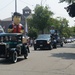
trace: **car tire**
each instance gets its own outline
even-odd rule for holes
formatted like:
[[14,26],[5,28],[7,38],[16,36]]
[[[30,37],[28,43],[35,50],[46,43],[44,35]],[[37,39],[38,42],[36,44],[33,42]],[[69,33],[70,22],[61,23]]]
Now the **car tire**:
[[49,50],[52,50],[53,48],[53,46],[51,44],[49,47]]
[[15,63],[17,62],[17,52],[15,50],[12,54],[12,62]]

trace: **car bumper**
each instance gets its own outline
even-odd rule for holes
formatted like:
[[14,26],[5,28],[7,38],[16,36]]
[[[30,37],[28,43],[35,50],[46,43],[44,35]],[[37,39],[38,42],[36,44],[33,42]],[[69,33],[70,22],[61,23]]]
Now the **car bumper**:
[[50,47],[50,44],[34,44],[34,47],[39,48],[46,48]]

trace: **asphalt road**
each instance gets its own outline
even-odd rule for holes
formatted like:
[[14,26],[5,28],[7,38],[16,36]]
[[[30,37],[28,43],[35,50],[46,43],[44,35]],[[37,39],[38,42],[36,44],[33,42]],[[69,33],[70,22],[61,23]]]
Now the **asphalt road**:
[[29,57],[28,59],[24,59],[24,57],[20,57],[18,58],[18,62],[13,64],[13,62],[12,64],[9,60],[1,59],[0,60],[0,75],[75,75],[75,43],[70,43],[68,44],[64,44],[64,47],[60,48],[62,47],[58,47],[57,49],[49,50],[39,50],[35,51],[34,52],[33,47],[30,47],[31,52],[29,53]]

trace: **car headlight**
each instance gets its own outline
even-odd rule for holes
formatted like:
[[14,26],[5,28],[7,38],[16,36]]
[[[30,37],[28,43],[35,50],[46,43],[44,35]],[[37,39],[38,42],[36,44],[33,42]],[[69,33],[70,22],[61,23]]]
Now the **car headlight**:
[[50,44],[51,41],[47,41],[47,44]]

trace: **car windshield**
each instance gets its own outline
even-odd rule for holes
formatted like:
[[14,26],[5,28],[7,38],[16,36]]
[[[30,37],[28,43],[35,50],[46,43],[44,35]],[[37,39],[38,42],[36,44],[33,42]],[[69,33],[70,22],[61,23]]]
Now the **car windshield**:
[[5,42],[12,41],[17,41],[17,37],[13,36],[1,36],[0,39],[1,42]]
[[46,39],[51,37],[49,36],[51,35],[43,34],[41,35],[39,35],[37,39],[42,38],[46,38]]

